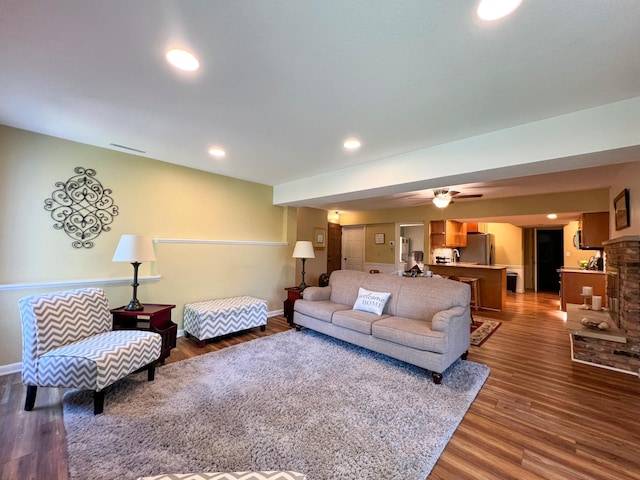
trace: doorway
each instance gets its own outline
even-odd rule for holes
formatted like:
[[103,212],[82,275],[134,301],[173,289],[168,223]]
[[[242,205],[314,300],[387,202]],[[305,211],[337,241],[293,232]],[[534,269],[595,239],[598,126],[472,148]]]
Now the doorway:
[[338,224],[332,223],[328,223],[327,248],[327,274],[330,275],[333,271],[341,269],[342,249],[342,227]]
[[536,261],[537,291],[554,292],[558,293],[560,288],[558,271],[564,264],[563,229],[536,229]]
[[356,226],[354,227],[343,227],[342,232],[342,269],[349,270],[363,270],[364,262],[364,226]]

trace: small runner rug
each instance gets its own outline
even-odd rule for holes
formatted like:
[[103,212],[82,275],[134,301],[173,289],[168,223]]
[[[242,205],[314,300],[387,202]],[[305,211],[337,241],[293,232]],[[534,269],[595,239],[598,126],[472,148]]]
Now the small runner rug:
[[501,322],[474,316],[474,322],[471,327],[471,345],[480,346],[496,331],[501,324]]
[[64,421],[67,434],[70,475],[71,480],[131,479],[167,473],[262,470],[291,470],[307,474],[309,479],[384,479],[425,480],[488,376],[489,367],[474,362],[458,360],[446,371],[441,385],[435,385],[427,371],[306,329],[302,331],[290,330],[156,368],[156,381],[146,382],[146,372],[130,375],[106,391],[104,413],[94,417],[91,392],[69,391],[64,398]]

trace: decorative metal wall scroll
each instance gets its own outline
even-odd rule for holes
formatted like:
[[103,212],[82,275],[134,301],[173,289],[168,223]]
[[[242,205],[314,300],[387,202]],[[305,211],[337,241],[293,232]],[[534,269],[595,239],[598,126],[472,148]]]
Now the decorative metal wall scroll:
[[56,182],[55,185],[58,189],[52,192],[52,196],[44,201],[44,209],[51,212],[51,217],[57,222],[53,225],[55,229],[63,230],[67,235],[73,239],[72,246],[76,248],[93,248],[94,240],[102,233],[110,230],[109,225],[118,214],[118,209],[110,195],[113,190],[104,188],[100,182],[95,178],[96,170],[77,167],[73,171],[77,174],[64,182]]

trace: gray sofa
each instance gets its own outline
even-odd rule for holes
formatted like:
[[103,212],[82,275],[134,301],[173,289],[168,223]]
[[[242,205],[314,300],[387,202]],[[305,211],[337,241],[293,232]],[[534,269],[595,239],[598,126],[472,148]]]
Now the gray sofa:
[[[328,287],[309,287],[304,290],[303,297],[295,302],[293,322],[297,328],[305,327],[423,368],[431,371],[434,383],[439,384],[446,369],[459,358],[465,359],[470,343],[470,289],[468,284],[440,278],[411,278],[388,274],[371,274],[359,271],[339,270],[331,273]],[[391,294],[381,315],[354,309],[360,287],[373,292],[385,292]]]

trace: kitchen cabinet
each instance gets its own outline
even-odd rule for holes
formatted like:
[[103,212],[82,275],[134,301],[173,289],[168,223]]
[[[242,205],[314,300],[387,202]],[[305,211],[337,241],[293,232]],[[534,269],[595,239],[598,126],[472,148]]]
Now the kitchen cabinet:
[[441,247],[454,248],[463,247],[467,246],[467,235],[466,224],[452,220],[442,220],[438,221],[430,221],[430,242],[431,248],[443,248]]
[[467,233],[488,233],[487,223],[470,222],[466,222],[466,225]]
[[580,215],[579,222],[579,228],[581,233],[580,238],[580,249],[604,249],[602,242],[609,240],[609,212],[594,212],[592,213],[584,213]]
[[467,233],[480,233],[479,226],[478,222],[467,222],[466,225]]

